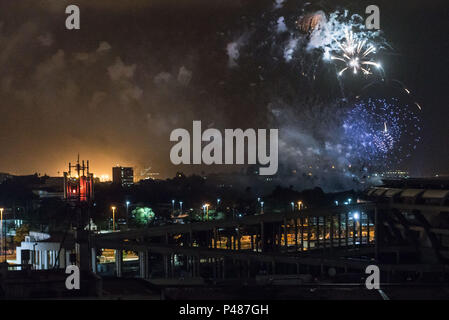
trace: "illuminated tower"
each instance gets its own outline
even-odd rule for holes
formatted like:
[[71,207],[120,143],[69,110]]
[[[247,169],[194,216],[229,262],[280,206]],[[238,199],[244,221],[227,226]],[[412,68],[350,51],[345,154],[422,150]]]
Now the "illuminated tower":
[[93,174],[89,172],[89,162],[87,159],[86,166],[84,160],[80,163],[79,156],[78,157],[77,164],[72,166],[69,162],[69,168],[68,172],[64,172],[64,198],[68,201],[88,202],[93,199]]

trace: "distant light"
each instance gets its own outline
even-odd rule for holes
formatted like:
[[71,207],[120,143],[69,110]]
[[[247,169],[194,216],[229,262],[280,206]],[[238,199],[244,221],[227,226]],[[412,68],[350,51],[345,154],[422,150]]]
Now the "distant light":
[[339,204],[339,203],[336,199],[335,204],[337,207]]
[[110,181],[110,179],[109,175],[105,174],[103,174],[99,176],[100,182],[105,182]]
[[126,201],[126,202],[127,207],[130,203],[130,201]]
[[353,214],[353,218],[356,220],[359,220],[360,216],[358,212],[356,212]]
[[347,202],[350,204],[352,201],[352,199],[350,198],[348,198]]

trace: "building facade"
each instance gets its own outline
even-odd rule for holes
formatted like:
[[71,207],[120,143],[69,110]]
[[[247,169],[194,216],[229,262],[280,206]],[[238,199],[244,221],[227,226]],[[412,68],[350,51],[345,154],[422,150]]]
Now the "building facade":
[[112,171],[113,177],[113,183],[115,184],[119,184],[124,187],[128,187],[133,185],[134,183],[134,171],[132,167],[127,167],[115,166],[117,167],[113,167]]

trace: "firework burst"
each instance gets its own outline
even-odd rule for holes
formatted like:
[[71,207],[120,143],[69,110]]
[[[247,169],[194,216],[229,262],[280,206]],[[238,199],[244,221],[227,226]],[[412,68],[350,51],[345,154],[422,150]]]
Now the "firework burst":
[[345,40],[342,42],[335,40],[342,52],[338,55],[332,55],[330,59],[344,62],[344,67],[337,73],[340,77],[344,72],[348,70],[352,70],[354,74],[361,72],[366,75],[372,74],[371,69],[373,66],[379,69],[381,68],[380,63],[372,60],[371,56],[376,52],[376,48],[372,45],[367,43],[366,39],[359,40],[355,38],[353,32],[346,30],[345,35]]
[[419,115],[408,106],[400,104],[397,99],[367,99],[367,100],[356,103],[352,109],[347,112],[343,125],[345,142],[350,148],[348,158],[355,162],[360,162],[369,163],[374,166],[381,165],[396,165],[404,159],[409,157],[419,141],[421,128]]

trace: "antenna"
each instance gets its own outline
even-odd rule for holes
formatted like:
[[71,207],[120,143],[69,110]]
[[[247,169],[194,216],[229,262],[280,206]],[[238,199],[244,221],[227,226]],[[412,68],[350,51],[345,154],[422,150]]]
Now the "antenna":
[[82,172],[84,177],[85,175],[85,170],[86,166],[85,168],[85,163],[83,159],[82,162]]

